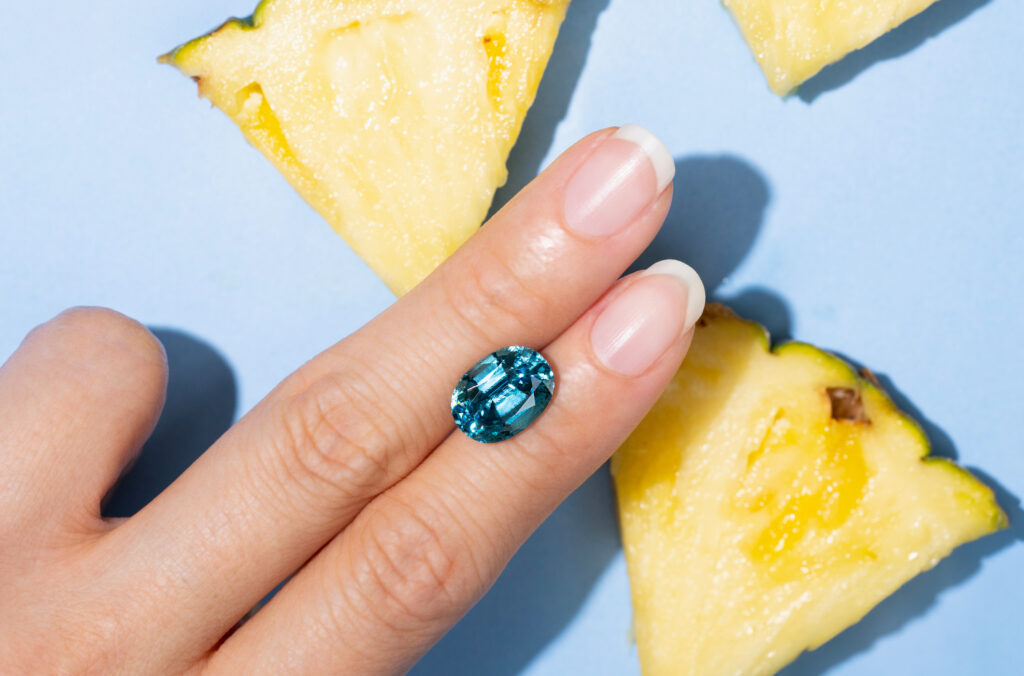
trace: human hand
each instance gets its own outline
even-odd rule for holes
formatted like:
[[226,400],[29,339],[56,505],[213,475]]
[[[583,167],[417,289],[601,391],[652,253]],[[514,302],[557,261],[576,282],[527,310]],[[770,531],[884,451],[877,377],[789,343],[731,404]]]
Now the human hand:
[[[654,403],[683,359],[705,299],[699,278],[682,263],[668,262],[616,281],[662,226],[671,198],[672,157],[656,139],[637,127],[595,133],[571,148],[429,278],[378,317],[289,376],[153,502],[127,521],[101,518],[100,503],[152,430],[163,402],[167,366],[160,344],[143,326],[112,311],[93,309],[70,310],[31,332],[0,373],[0,664],[17,673],[156,672],[387,674],[406,670],[486,592],[516,549],[551,511],[609,457]],[[540,348],[556,370],[557,389],[548,410],[523,434],[497,445],[481,445],[453,430],[448,397],[462,373],[488,353],[514,343]],[[277,596],[236,629],[251,608],[287,577]]]

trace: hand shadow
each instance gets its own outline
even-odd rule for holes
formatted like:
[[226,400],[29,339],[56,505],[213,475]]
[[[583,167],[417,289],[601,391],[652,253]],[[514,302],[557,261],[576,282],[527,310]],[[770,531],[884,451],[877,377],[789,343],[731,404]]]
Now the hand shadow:
[[411,676],[425,676],[429,674],[506,676],[522,672],[547,643],[554,639],[575,615],[593,585],[620,549],[613,491],[609,474],[599,470],[546,520],[515,556],[492,589],[469,613],[411,672]]
[[964,19],[991,0],[941,0],[866,46],[848,55],[839,61],[826,67],[799,87],[796,95],[806,103],[811,103],[823,93],[841,87],[878,62],[899,57],[911,51],[946,29]]
[[231,426],[235,416],[237,401],[237,388],[234,374],[227,362],[214,348],[196,338],[176,330],[157,328],[152,331],[164,346],[168,357],[169,374],[166,402],[155,429],[133,465],[113,489],[103,509],[104,517],[128,517],[140,510],[168,486]]
[[735,270],[753,246],[770,198],[768,183],[758,170],[745,160],[733,155],[695,155],[677,158],[672,208],[660,233],[630,269],[641,270],[664,258],[676,258],[691,264],[701,276],[709,295]]

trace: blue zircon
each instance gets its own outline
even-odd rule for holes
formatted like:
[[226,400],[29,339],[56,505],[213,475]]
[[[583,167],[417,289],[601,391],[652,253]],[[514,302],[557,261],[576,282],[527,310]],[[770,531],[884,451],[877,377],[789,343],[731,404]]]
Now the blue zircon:
[[497,351],[480,361],[463,376],[453,392],[451,406],[455,424],[471,438],[482,443],[495,443],[511,438],[529,427],[545,409],[550,401],[554,390],[554,375],[550,365],[541,354],[527,347],[511,346]]

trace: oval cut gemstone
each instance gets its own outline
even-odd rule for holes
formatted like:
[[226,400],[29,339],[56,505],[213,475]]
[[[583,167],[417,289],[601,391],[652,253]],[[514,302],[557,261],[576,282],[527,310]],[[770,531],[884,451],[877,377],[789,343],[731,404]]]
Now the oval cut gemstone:
[[528,347],[510,346],[490,354],[470,369],[461,379],[452,395],[451,406],[456,425],[472,439],[485,443],[495,443],[511,438],[524,430],[537,419],[550,402],[554,389],[554,375],[550,365],[542,355]]

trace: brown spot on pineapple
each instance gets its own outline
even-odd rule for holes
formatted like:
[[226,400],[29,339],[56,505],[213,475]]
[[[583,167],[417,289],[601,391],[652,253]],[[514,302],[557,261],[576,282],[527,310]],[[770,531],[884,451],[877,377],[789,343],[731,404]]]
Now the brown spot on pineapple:
[[865,410],[860,391],[853,388],[841,387],[830,387],[826,389],[832,407],[832,418],[839,421],[843,421],[870,424],[871,421]]

